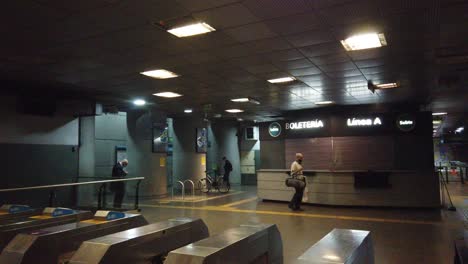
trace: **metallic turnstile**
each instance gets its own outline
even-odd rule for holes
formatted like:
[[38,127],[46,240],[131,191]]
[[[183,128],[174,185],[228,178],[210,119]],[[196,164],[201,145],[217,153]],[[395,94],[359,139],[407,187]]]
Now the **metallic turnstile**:
[[42,214],[28,217],[18,218],[14,218],[0,222],[0,251],[14,238],[16,234],[23,232],[28,232],[42,228],[65,224],[79,221],[85,219],[93,218],[92,212],[88,211],[79,211],[66,208],[54,208],[48,207],[43,210]]
[[219,234],[170,252],[164,264],[210,264],[214,263],[233,264],[253,264],[268,263],[279,264],[283,263],[283,249],[281,236],[276,225],[266,224],[261,224],[257,225],[243,225],[239,227],[229,229],[224,232]]
[[208,228],[201,219],[177,218],[148,225],[101,237],[91,240],[85,241],[72,257],[68,264],[81,264],[85,263],[94,264],[122,264],[126,263],[139,264],[163,263],[163,259],[168,252],[209,236]]
[[333,229],[333,230],[311,247],[297,260],[296,264],[374,264],[374,255],[372,241],[370,231],[353,230],[343,229]]
[[30,216],[38,215],[42,213],[42,209],[32,208],[26,205],[17,205],[5,204],[0,207],[0,226],[2,221],[19,218],[22,218]]
[[64,263],[72,254],[74,250],[78,249],[83,241],[109,234],[148,224],[144,217],[138,214],[127,214],[119,212],[97,211],[93,219],[36,230],[31,232],[18,234],[5,248],[0,256],[0,264],[7,264],[32,263]]

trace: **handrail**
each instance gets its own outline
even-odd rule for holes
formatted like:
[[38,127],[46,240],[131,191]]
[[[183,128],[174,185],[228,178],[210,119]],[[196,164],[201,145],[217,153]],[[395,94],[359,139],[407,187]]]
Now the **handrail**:
[[185,180],[184,183],[185,185],[185,182],[190,182],[192,186],[192,197],[196,196],[195,195],[194,191],[195,193],[195,185],[193,181],[189,179]]
[[26,190],[43,189],[73,186],[86,185],[102,183],[117,182],[131,181],[138,180],[143,180],[146,178],[142,177],[135,177],[133,178],[127,178],[111,180],[95,181],[84,182],[74,183],[57,184],[53,185],[32,186],[30,187],[12,188],[6,189],[0,189],[0,192],[4,192],[19,191]]

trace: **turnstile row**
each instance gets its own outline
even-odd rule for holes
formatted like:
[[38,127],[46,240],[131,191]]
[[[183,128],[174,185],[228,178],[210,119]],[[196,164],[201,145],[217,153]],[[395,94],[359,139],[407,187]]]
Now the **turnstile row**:
[[[177,218],[148,225],[147,221],[140,215],[103,211],[98,211],[92,219],[37,230],[19,234],[9,243],[0,256],[0,264],[39,263],[65,263],[76,264],[121,263],[154,264],[162,263],[179,264],[245,263],[249,264],[272,263],[283,264],[283,247],[280,233],[276,225],[268,224],[243,225],[209,237],[208,228],[201,219]],[[298,259],[296,263],[373,263],[372,245],[369,231],[345,230],[335,229],[309,249]]]

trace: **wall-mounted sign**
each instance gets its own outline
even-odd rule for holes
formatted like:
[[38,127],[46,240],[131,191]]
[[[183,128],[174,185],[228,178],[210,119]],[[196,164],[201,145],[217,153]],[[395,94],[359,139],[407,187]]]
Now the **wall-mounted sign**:
[[268,128],[269,135],[272,137],[277,137],[281,134],[281,130],[282,130],[281,126],[278,122],[274,122],[270,124]]
[[286,129],[293,129],[291,130],[298,129],[303,129],[320,128],[324,127],[324,124],[322,120],[316,119],[314,120],[308,121],[296,122],[286,123]]
[[411,131],[415,128],[416,124],[416,120],[415,119],[412,115],[408,114],[401,114],[396,120],[396,124],[398,128],[402,131],[407,132]]
[[207,145],[208,141],[207,138],[207,134],[208,132],[206,128],[197,128],[196,131],[196,152],[201,153],[206,153],[207,151]]
[[382,125],[382,121],[381,118],[377,117],[373,118],[348,118],[347,121],[347,125],[348,127],[363,126],[378,126]]

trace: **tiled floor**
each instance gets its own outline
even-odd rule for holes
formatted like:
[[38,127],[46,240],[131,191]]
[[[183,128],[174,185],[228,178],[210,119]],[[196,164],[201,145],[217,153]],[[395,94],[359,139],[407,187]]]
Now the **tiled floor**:
[[461,235],[464,229],[464,219],[461,213],[465,203],[468,209],[468,202],[464,201],[465,187],[468,195],[468,188],[458,183],[452,183],[451,190],[456,194],[453,198],[459,208],[457,212],[442,210],[387,209],[311,206],[304,206],[305,212],[299,213],[291,213],[285,203],[266,202],[256,199],[256,189],[252,187],[237,187],[235,192],[217,198],[217,194],[211,194],[206,201],[162,201],[150,200],[142,201],[142,211],[149,221],[157,221],[179,216],[196,217],[202,218],[208,226],[212,234],[220,232],[227,228],[249,223],[274,223],[278,225],[283,241],[285,263],[291,263],[313,244],[319,240],[334,228],[358,229],[371,231],[374,245],[376,263],[451,263],[453,256],[453,240]]

